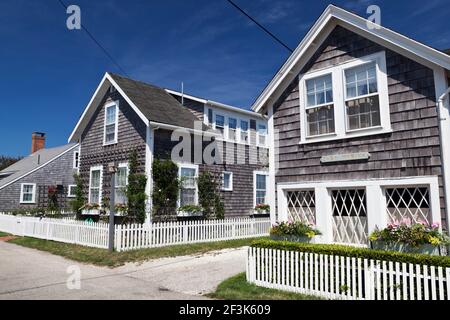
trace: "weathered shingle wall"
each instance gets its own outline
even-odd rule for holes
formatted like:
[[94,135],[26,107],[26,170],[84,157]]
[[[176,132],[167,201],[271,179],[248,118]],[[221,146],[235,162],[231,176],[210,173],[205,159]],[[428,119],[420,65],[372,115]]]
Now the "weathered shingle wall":
[[[221,192],[225,207],[225,214],[227,217],[236,216],[245,216],[253,213],[252,210],[254,206],[253,171],[267,170],[267,149],[263,148],[259,148],[236,144],[230,144],[234,147],[223,146],[218,148],[223,155],[224,163],[220,164],[208,165],[203,162],[199,167],[199,174],[208,170],[219,178],[223,171],[233,172],[233,191],[223,191]],[[155,134],[155,146],[154,150],[156,158],[165,159],[170,158],[172,149],[178,142],[171,141],[171,131],[163,130],[157,130]],[[227,154],[231,154],[231,148],[234,148],[234,159],[240,159],[239,165],[234,162],[226,164]],[[193,163],[193,151],[192,156],[190,163]],[[208,143],[204,143],[204,148]],[[255,161],[250,161],[250,159],[255,159]]]
[[[28,209],[40,207],[45,207],[45,205],[48,201],[48,193],[45,192],[49,186],[63,185],[64,189],[60,191],[58,204],[61,209],[65,209],[69,207],[67,196],[68,190],[68,186],[74,184],[73,175],[75,171],[73,168],[73,154],[74,150],[72,150],[63,155],[62,156],[46,166],[0,190],[0,211],[7,211],[15,209]],[[36,204],[20,204],[21,183],[36,183]]]
[[[90,167],[103,165],[103,188],[102,192],[104,200],[109,200],[111,175],[107,173],[107,165],[111,162],[119,163],[128,161],[130,154],[135,150],[137,150],[140,169],[144,174],[145,170],[146,130],[145,124],[117,91],[113,93],[107,93],[92,119],[82,135],[81,148],[80,174],[83,180],[85,196],[88,197],[90,171]],[[103,146],[104,130],[105,104],[118,100],[119,102],[118,144]]]
[[[386,51],[391,121],[393,133],[328,142],[300,145],[300,118],[298,78],[294,81],[275,105],[274,120],[274,128],[279,131],[278,149],[280,167],[276,177],[276,183],[363,179],[390,178],[433,175],[439,177],[442,213],[445,208],[443,191],[441,153],[433,71],[422,65],[372,42],[341,27],[337,27],[331,34],[302,72],[323,68],[382,51]],[[350,164],[340,163],[329,166],[321,165],[320,160],[322,156],[351,153],[368,151],[371,155],[370,161]]]

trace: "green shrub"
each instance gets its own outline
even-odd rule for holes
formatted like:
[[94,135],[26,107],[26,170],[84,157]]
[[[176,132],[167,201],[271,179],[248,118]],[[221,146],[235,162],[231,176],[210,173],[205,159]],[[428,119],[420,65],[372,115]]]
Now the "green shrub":
[[317,235],[321,235],[321,232],[310,225],[299,221],[293,222],[282,222],[275,225],[271,228],[270,233],[271,235],[282,236],[287,236],[285,235],[292,236],[305,237],[312,238]]
[[367,248],[361,248],[339,245],[295,243],[282,241],[262,240],[257,240],[252,243],[252,247],[261,248],[265,248],[281,250],[313,253],[349,257],[361,258],[385,261],[390,261],[404,263],[418,264],[432,266],[450,267],[450,257],[446,257],[418,254],[410,254],[397,252],[372,250]]
[[224,204],[221,197],[220,190],[220,182],[218,177],[209,171],[206,171],[199,175],[198,180],[198,191],[199,203],[203,210],[204,217],[208,219],[214,219],[212,218],[220,219],[224,219]]
[[178,168],[177,164],[170,160],[155,159],[152,164],[153,186],[152,198],[153,202],[153,215],[160,218],[174,216],[176,216],[177,203],[181,186],[181,182],[178,176]]
[[146,219],[146,206],[147,196],[145,191],[147,182],[147,176],[143,173],[140,172],[139,168],[138,155],[136,150],[133,150],[129,157],[129,168],[128,183],[125,192],[127,199],[128,217],[135,220],[135,222],[140,223],[144,223]]

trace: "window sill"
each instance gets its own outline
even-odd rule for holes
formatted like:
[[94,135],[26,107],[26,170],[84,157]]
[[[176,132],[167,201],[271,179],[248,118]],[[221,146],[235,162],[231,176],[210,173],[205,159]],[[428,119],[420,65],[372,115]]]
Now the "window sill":
[[307,140],[303,140],[298,144],[305,145],[324,142],[329,142],[341,140],[351,139],[355,138],[371,136],[375,135],[388,134],[392,133],[394,131],[391,129],[383,129],[378,128],[374,129],[364,129],[356,131],[347,132],[346,134],[342,135],[333,134],[333,135],[322,136],[318,138],[308,138]]
[[20,202],[20,204],[36,204],[36,202]]
[[104,141],[103,146],[110,146],[118,144],[118,142],[116,141],[114,142],[105,143]]

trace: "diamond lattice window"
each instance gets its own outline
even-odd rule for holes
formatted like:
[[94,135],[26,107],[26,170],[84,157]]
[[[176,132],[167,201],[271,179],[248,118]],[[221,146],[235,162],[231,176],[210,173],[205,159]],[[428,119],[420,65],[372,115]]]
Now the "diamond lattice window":
[[366,244],[368,235],[367,215],[366,192],[364,189],[348,189],[346,190],[334,190],[331,192],[332,196],[333,229],[334,242],[340,243],[359,244]]
[[315,196],[315,192],[311,190],[305,191],[291,191],[287,193],[288,207],[288,213],[290,218],[294,221],[298,221],[307,222],[313,225],[317,224],[316,223],[316,213]]
[[395,223],[404,222],[417,223],[424,222],[431,224],[432,222],[429,197],[429,189],[426,187],[412,187],[410,188],[396,188],[386,189],[386,199],[388,219],[389,223]]

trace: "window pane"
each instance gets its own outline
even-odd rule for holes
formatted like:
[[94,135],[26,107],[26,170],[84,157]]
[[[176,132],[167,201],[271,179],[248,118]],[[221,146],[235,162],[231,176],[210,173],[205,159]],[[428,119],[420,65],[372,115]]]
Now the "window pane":
[[333,103],[332,79],[331,73],[330,75],[327,75],[313,79],[308,80],[306,81],[307,93],[307,106],[312,106],[319,105],[327,103]]
[[100,185],[100,171],[98,170],[96,170],[91,172],[91,188],[98,188]]
[[116,175],[116,187],[126,187],[127,181],[127,168],[125,167],[120,167]]
[[216,126],[223,127],[224,127],[224,125],[225,121],[224,116],[218,115],[216,115]]
[[331,133],[335,133],[334,118],[334,106],[324,106],[324,107],[309,109],[307,111],[307,121],[309,130],[308,135],[312,136]]
[[212,109],[208,109],[208,118],[209,124],[212,124],[213,122],[213,111]]
[[182,189],[180,193],[180,206],[191,205],[195,205],[195,189]]
[[256,202],[257,206],[259,204],[266,204],[266,191],[257,191],[256,194]]
[[264,190],[266,189],[266,175],[256,175],[256,189],[261,190],[261,189]]
[[375,63],[371,63],[365,65],[359,66],[355,68],[351,69],[345,71],[346,81],[346,86],[347,98],[352,98],[378,92],[377,88],[376,65]]
[[353,100],[346,102],[347,108],[347,115],[348,129],[353,130],[377,126],[381,125],[379,105],[379,95]]
[[229,128],[236,129],[237,127],[237,120],[232,118],[229,118]]
[[91,197],[90,196],[90,200],[89,202],[94,204],[97,203],[98,205],[99,201],[99,189],[91,189],[90,195]]
[[229,173],[224,173],[223,176],[223,188],[226,189],[230,189],[231,187],[231,174]]
[[112,107],[108,107],[106,111],[106,124],[112,124],[116,122],[116,107],[114,106]]
[[105,137],[105,142],[111,142],[115,140],[115,124],[111,124],[113,125],[108,125],[106,126]]
[[195,188],[195,176],[196,170],[191,168],[181,168],[181,177],[183,184],[183,188]]

